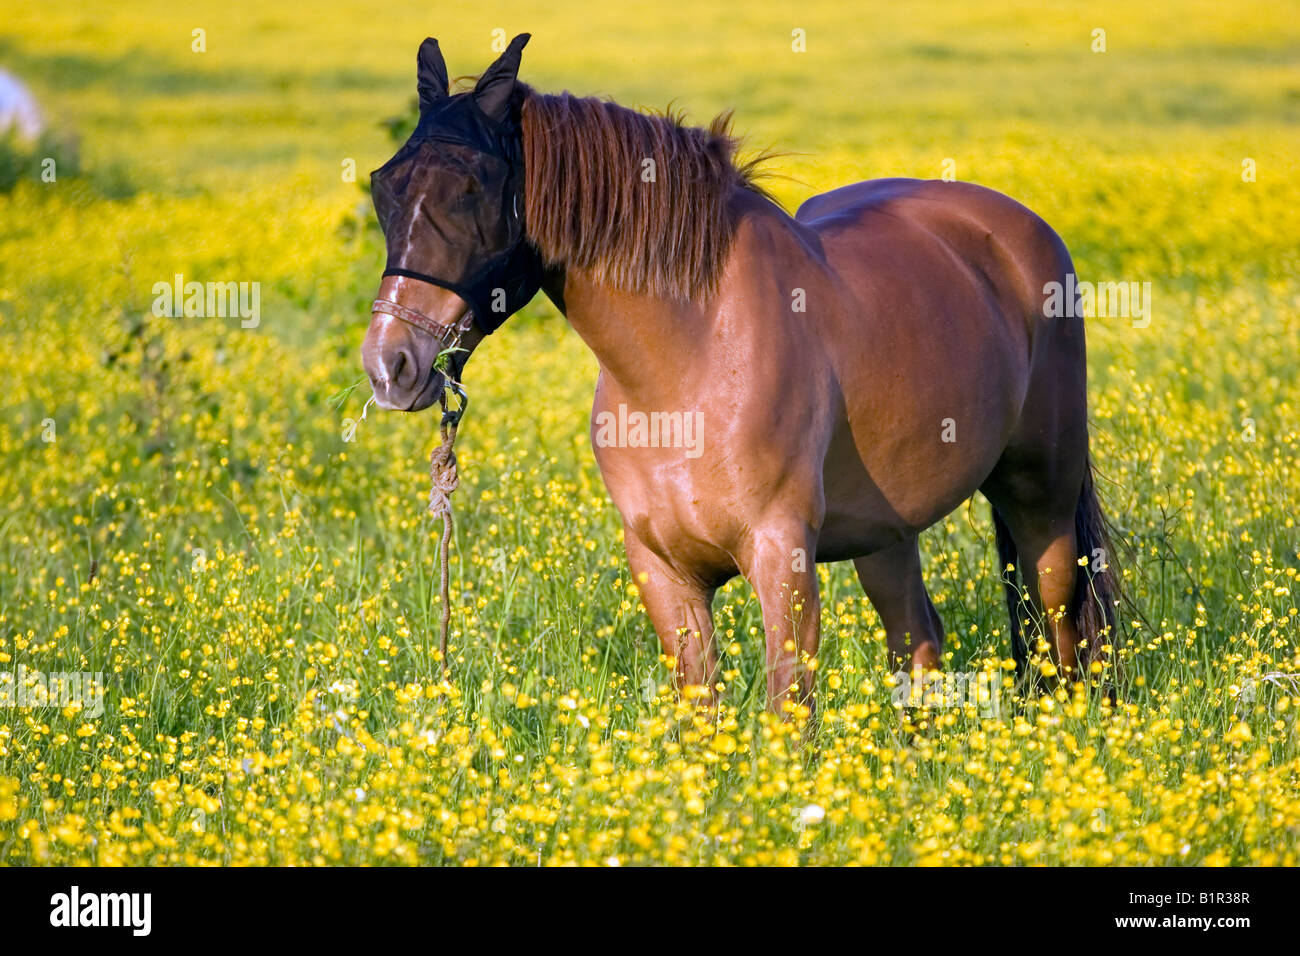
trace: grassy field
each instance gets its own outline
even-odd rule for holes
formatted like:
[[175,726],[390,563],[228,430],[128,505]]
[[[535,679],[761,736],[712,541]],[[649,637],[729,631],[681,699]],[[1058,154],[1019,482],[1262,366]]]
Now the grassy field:
[[[1300,624],[1300,22],[1287,2],[1059,3],[778,3],[476,4],[453,16],[424,5],[335,0],[299,9],[264,3],[0,3],[0,64],[29,81],[65,140],[57,183],[42,182],[33,156],[0,209],[0,672],[103,672],[103,709],[0,707],[0,863],[189,864],[1081,863],[1300,864],[1299,686]],[[474,405],[460,437],[451,680],[442,684],[437,659],[437,528],[423,512],[434,417],[362,412],[359,347],[383,258],[347,160],[364,176],[394,149],[380,122],[408,107],[419,39],[438,35],[454,74],[482,70],[495,29],[533,32],[522,75],[538,88],[606,94],[627,105],[681,106],[700,122],[729,107],[752,146],[785,149],[770,186],[789,209],[814,192],[872,176],[955,176],[1005,191],[1043,215],[1066,239],[1083,278],[1153,283],[1153,321],[1098,319],[1089,324],[1093,448],[1105,503],[1127,541],[1123,661],[1131,683],[1117,707],[1084,695],[1013,696],[998,720],[954,708],[904,719],[894,706],[880,625],[847,565],[824,566],[819,721],[809,746],[763,711],[761,619],[751,589],[736,581],[717,600],[728,688],[717,727],[679,707],[624,562],[617,517],[594,465],[586,428],[596,363],[541,297],[478,350],[467,374]],[[987,505],[975,499],[922,537],[929,587],[948,631],[947,667],[1007,675],[1007,622]],[[238,318],[153,318],[153,283],[190,279],[261,283],[261,325],[243,329]],[[807,52],[791,52],[791,30],[806,30]]]

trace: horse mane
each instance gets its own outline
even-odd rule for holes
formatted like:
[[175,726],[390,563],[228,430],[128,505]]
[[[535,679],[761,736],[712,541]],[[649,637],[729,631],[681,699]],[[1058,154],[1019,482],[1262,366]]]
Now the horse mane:
[[731,113],[720,114],[705,128],[686,126],[680,113],[647,114],[595,97],[541,94],[525,87],[522,106],[526,231],[549,265],[562,264],[588,272],[594,280],[624,291],[683,301],[698,301],[713,294],[725,267],[736,224],[729,198],[736,187],[766,195],[754,180],[765,153],[737,163],[738,139],[731,134]]

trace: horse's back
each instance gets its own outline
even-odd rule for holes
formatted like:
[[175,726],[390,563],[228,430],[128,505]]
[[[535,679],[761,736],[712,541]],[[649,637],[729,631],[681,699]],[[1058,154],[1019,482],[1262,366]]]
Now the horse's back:
[[990,225],[1004,225],[1017,230],[1027,226],[1037,229],[1050,228],[1030,209],[1008,196],[990,188],[967,182],[900,178],[883,178],[857,182],[811,197],[800,206],[794,217],[801,223],[819,229],[869,211],[900,215],[910,220],[935,224],[973,216]]
[[829,246],[860,243],[893,249],[927,241],[940,243],[1034,312],[1041,301],[1043,282],[1058,278],[1071,267],[1068,252],[1056,232],[1032,210],[1002,193],[973,183],[897,178],[862,181],[811,198],[799,207],[795,220],[818,233]]
[[817,237],[827,261],[847,282],[855,298],[867,313],[891,307],[889,292],[881,298],[881,285],[922,289],[935,298],[938,314],[950,313],[954,301],[964,302],[967,321],[990,322],[1007,333],[1026,357],[1044,344],[1056,352],[1063,339],[1082,339],[1082,322],[1051,320],[1043,313],[1050,282],[1065,285],[1074,264],[1059,235],[1032,210],[1002,193],[971,183],[893,178],[859,182],[811,198],[800,207],[794,219]]

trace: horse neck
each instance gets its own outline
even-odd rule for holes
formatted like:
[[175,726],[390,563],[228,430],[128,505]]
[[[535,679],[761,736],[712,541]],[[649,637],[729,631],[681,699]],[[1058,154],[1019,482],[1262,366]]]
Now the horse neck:
[[[716,302],[683,302],[648,294],[621,291],[581,270],[561,266],[547,272],[542,287],[598,359],[603,372],[628,395],[644,394],[647,400],[661,400],[663,389],[688,378],[692,363],[707,351],[706,346],[718,336]],[[768,200],[739,188],[731,196],[732,209],[739,222],[729,257],[734,261],[743,243],[741,220],[760,220],[778,227],[790,219]]]
[[662,400],[663,390],[682,379],[684,369],[710,334],[710,316],[701,306],[615,290],[575,270],[568,270],[565,279],[563,297],[567,319],[596,357],[605,376],[613,380],[627,397],[643,395],[649,400]]

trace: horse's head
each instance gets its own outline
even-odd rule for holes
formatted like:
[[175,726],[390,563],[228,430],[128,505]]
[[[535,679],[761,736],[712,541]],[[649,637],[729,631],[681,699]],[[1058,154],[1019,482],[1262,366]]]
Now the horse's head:
[[426,38],[417,55],[420,120],[409,140],[371,178],[373,204],[386,238],[387,263],[362,349],[363,362],[379,406],[412,411],[430,407],[441,395],[447,375],[456,380],[472,348],[535,295],[541,281],[541,259],[525,233],[520,112],[523,89],[516,81],[521,52],[529,37],[525,34],[516,37],[497,61],[482,75],[473,91],[450,95],[447,70],[436,40]]

